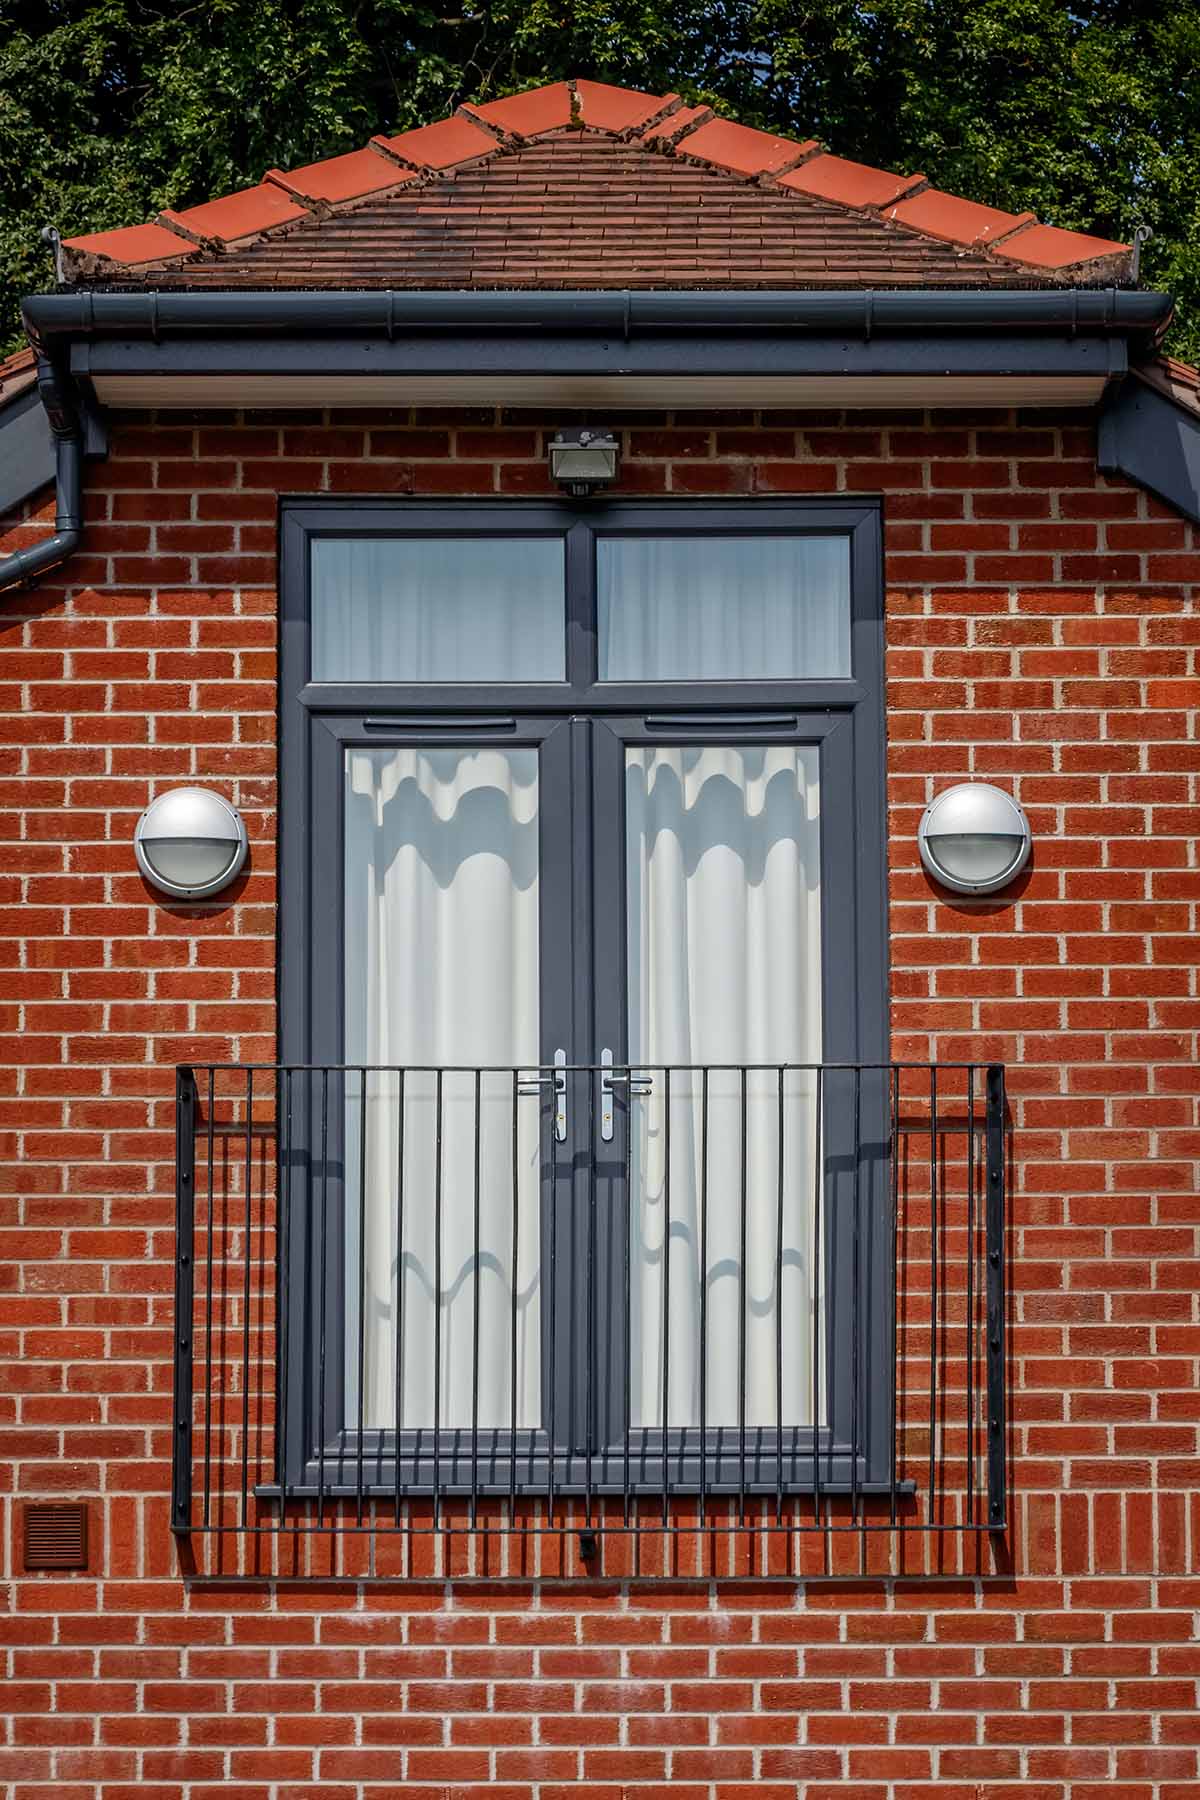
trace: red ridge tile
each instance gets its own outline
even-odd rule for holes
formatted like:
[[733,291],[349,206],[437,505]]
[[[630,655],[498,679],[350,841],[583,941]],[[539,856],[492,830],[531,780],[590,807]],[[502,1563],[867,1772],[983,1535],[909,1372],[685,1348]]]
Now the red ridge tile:
[[814,139],[801,143],[769,134],[726,119],[713,119],[688,135],[684,154],[736,173],[746,175],[779,174],[794,167],[817,147]]
[[407,166],[422,170],[442,170],[473,161],[498,149],[497,140],[479,125],[460,115],[455,116],[391,137],[379,136],[370,140]]
[[486,121],[497,129],[526,138],[569,125],[572,119],[571,94],[568,83],[564,81],[482,104],[464,107],[463,111]]
[[807,161],[801,166],[780,176],[779,186],[858,208],[867,207],[880,208],[891,204],[926,182],[923,175],[901,175],[823,152]]
[[679,97],[672,94],[657,96],[584,79],[575,81],[578,122],[587,127],[618,133],[631,131],[650,122]]
[[938,239],[966,245],[984,245],[1014,230],[1026,215],[1014,215],[933,189],[927,190],[887,208],[886,216]]
[[1029,265],[1057,269],[1104,257],[1130,254],[1128,245],[1035,222],[1001,246],[1000,253],[1010,260]]
[[333,204],[383,192],[416,179],[416,174],[370,148],[365,148],[286,172],[270,169],[264,179],[303,200]]
[[154,223],[146,223],[72,238],[63,241],[63,248],[81,254],[99,258],[129,267],[134,267],[188,255],[192,248],[179,234]]
[[179,212],[166,210],[158,216],[194,240],[215,239],[224,243],[234,243],[257,235],[270,228],[309,216],[309,209],[272,184],[264,182],[255,187],[240,191]]
[[659,124],[651,126],[643,135],[640,141],[651,144],[662,142],[675,143],[699,126],[713,118],[711,109],[705,106],[688,106],[684,105],[671,114]]

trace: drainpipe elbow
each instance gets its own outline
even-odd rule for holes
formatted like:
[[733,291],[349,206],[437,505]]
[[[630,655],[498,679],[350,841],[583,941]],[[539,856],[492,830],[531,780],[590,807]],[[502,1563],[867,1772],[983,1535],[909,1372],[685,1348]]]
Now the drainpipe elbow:
[[54,534],[45,540],[0,559],[0,593],[33,585],[39,578],[60,565],[75,552],[82,538],[83,434],[80,419],[59,372],[49,362],[41,362],[38,371],[39,389],[55,445],[56,513]]

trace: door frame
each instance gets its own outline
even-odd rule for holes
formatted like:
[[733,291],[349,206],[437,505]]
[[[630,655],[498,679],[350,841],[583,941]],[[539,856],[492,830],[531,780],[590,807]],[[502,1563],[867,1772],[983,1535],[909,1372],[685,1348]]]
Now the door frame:
[[[801,738],[825,745],[849,773],[852,808],[829,826],[837,867],[853,869],[851,905],[822,910],[823,968],[837,945],[853,972],[853,1005],[833,1024],[823,1004],[824,1055],[846,1046],[838,1060],[885,1063],[888,1050],[881,527],[879,502],[856,497],[821,501],[409,502],[316,498],[282,502],[280,546],[280,863],[278,969],[280,1061],[295,1066],[319,1061],[330,1017],[341,1017],[329,994],[336,958],[320,952],[340,939],[327,876],[342,865],[340,833],[334,855],[316,820],[342,805],[330,773],[347,743],[429,742],[429,720],[439,715],[436,742],[447,745],[549,740],[555,725],[568,732],[569,864],[557,879],[570,904],[549,920],[543,891],[541,968],[553,957],[570,969],[572,941],[589,977],[568,982],[570,996],[554,1003],[566,1029],[569,1060],[594,1061],[597,1045],[590,1005],[598,942],[608,926],[594,917],[594,882],[578,875],[594,867],[594,720],[642,731],[647,713],[685,713],[697,721],[694,742],[722,734],[722,714],[794,715]],[[324,684],[311,681],[309,542],[328,534],[557,535],[564,541],[568,680],[550,684]],[[593,538],[606,533],[704,533],[845,535],[850,540],[852,678],[813,681],[598,684]],[[318,1442],[317,1410],[339,1414],[340,1376],[318,1381],[315,1348],[300,1307],[283,1305],[283,1354],[299,1378],[289,1381],[282,1482],[292,1494],[352,1492],[363,1465],[363,1440],[343,1422]],[[489,1447],[487,1491],[620,1491],[627,1465],[623,1448],[597,1441],[588,1455],[574,1430],[552,1448],[544,1428]],[[801,1454],[825,1490],[886,1483],[893,1421],[888,1405],[864,1405],[848,1441],[801,1427],[792,1433],[790,1489]],[[460,1487],[461,1446],[426,1459],[421,1442],[402,1442],[399,1466],[385,1432],[369,1446],[371,1491],[450,1492]],[[868,1233],[871,1286],[858,1294],[864,1395],[889,1393],[887,1312],[880,1273],[890,1254],[881,1227]],[[571,1215],[590,1217],[593,1147],[588,1129],[596,1081],[577,1079],[568,1172],[556,1166],[552,1186],[568,1182]],[[564,1343],[559,1322],[549,1366],[568,1373],[568,1392],[556,1392],[546,1417],[578,1416],[581,1379],[590,1390],[597,1370],[577,1325]],[[641,1445],[639,1485],[658,1490],[670,1462],[684,1485],[704,1482],[708,1451],[693,1457],[685,1434],[663,1446]],[[316,1271],[303,1234],[293,1223],[286,1248],[289,1282],[303,1292]],[[754,1487],[774,1492],[779,1459],[758,1455]],[[572,1261],[589,1255],[591,1226],[573,1233]],[[548,1061],[547,984],[542,982],[543,1059]],[[822,795],[822,871],[824,891],[828,815]],[[344,1321],[338,1315],[327,1335],[344,1344]],[[293,1141],[304,1142],[308,1119],[297,1115]],[[447,1425],[440,1435],[457,1441],[465,1434]],[[595,1438],[590,1398],[585,1436]],[[655,731],[652,742],[684,741]]]

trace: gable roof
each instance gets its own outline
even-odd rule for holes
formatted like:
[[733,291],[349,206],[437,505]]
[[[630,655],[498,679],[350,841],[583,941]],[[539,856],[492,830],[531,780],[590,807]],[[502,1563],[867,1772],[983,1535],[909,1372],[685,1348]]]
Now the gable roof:
[[63,241],[64,279],[96,287],[227,288],[1021,287],[1110,285],[1131,279],[1130,247],[960,199],[931,188],[922,175],[897,175],[830,155],[816,141],[797,142],[722,119],[673,95],[654,96],[578,79],[479,105],[464,105],[448,118],[297,170],[270,170],[258,185],[149,222]]

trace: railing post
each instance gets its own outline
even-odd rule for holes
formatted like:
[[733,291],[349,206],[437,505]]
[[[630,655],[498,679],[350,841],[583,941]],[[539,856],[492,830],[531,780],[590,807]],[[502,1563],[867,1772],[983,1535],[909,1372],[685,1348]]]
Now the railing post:
[[1005,1072],[1002,1065],[988,1065],[986,1077],[985,1176],[987,1391],[988,1528],[996,1532],[1006,1529],[1005,1284]]
[[195,1123],[197,1092],[194,1074],[190,1067],[179,1067],[176,1072],[176,1197],[173,1420],[171,1529],[177,1535],[189,1533],[191,1519],[192,1481],[193,1334],[195,1187]]

